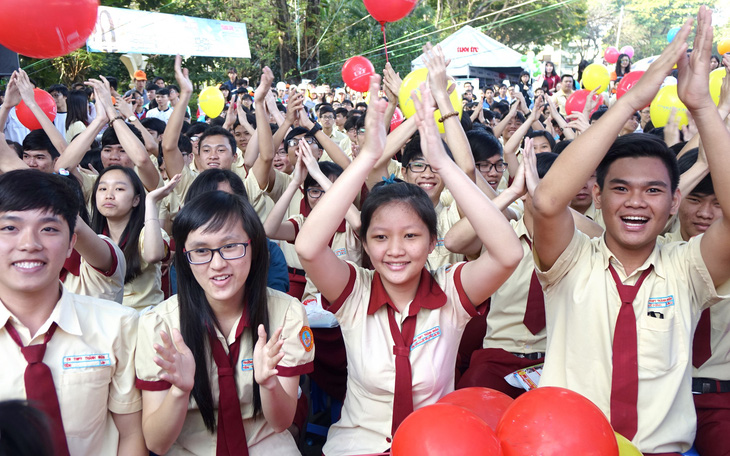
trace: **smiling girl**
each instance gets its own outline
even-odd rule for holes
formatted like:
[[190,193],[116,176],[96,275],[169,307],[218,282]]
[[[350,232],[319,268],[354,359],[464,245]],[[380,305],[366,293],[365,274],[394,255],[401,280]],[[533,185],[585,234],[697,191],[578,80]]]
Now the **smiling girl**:
[[[323,196],[300,231],[295,245],[302,264],[314,284],[328,301],[340,324],[347,349],[348,385],[341,419],[331,427],[323,452],[328,455],[374,453],[389,448],[392,437],[402,420],[413,410],[433,403],[453,390],[456,354],[465,325],[477,312],[477,307],[491,295],[512,272],[522,256],[520,245],[509,224],[499,211],[447,155],[433,117],[433,109],[422,105],[415,96],[422,152],[430,167],[437,171],[474,226],[480,227],[478,234],[488,252],[475,261],[429,271],[425,268],[427,257],[436,245],[437,232],[434,205],[424,190],[417,185],[397,182],[376,185],[362,206],[360,236],[375,270],[367,270],[339,259],[327,244],[374,165],[382,155],[385,141],[384,116],[386,101],[372,101],[366,118],[366,134],[358,156]],[[371,92],[378,90],[380,79],[375,75],[371,80]],[[430,97],[429,90],[422,84],[421,93],[425,100]]]

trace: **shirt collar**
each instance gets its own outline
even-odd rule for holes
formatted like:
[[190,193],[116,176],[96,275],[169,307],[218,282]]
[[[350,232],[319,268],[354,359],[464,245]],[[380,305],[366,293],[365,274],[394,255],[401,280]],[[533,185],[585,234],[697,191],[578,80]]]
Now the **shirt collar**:
[[[422,268],[417,292],[409,308],[408,316],[416,315],[421,308],[432,309],[437,309],[445,305],[447,299],[445,293],[427,270]],[[388,305],[398,311],[386,291],[382,283],[379,273],[375,271],[372,281],[370,298],[368,308],[368,315],[372,315],[384,305]]]
[[[68,292],[59,281],[59,285],[62,294],[60,298],[47,321],[39,329],[38,334],[43,334],[48,331],[52,323],[56,323],[64,332],[74,335],[82,336],[82,333],[72,293]],[[0,303],[0,327],[4,327],[12,315],[6,307]]]
[[[642,265],[633,272],[632,276],[639,274],[653,265],[655,273],[662,278],[666,278],[666,276],[662,263],[658,261],[660,253],[660,246],[658,242],[655,242],[654,248],[649,256]],[[610,264],[613,264],[620,276],[627,278],[624,267],[607,246],[605,242],[605,232],[599,239],[599,248],[603,254],[603,267],[607,270]]]
[[513,228],[518,238],[525,237],[528,241],[532,242],[531,236],[529,234],[526,226],[524,222],[524,216],[519,218],[520,219],[513,223]]

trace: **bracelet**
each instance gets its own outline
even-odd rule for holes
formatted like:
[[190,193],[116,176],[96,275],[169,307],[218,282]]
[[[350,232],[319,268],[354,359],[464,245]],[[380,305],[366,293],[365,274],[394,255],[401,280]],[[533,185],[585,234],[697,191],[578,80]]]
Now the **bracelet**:
[[452,112],[442,116],[439,120],[438,119],[439,123],[443,123],[444,121],[445,120],[451,117],[457,116],[460,114],[456,111],[452,111]]
[[108,122],[108,126],[111,127],[113,126],[114,121],[119,120],[125,120],[125,118],[123,116],[119,115],[112,119]]
[[150,219],[145,220],[145,224],[146,223],[150,221],[155,221],[159,222],[161,220],[157,218],[152,218]]
[[322,128],[320,124],[319,123],[315,123],[314,125],[309,131],[306,136],[314,136],[317,132],[322,130]]

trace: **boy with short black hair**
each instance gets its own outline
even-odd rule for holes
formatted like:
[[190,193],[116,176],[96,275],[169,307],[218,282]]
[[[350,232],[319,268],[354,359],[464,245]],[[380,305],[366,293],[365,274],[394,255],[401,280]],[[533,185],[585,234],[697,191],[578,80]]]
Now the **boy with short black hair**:
[[[630,440],[645,454],[679,454],[691,448],[697,423],[692,408],[690,350],[693,332],[702,310],[728,297],[719,288],[730,279],[730,220],[717,220],[704,234],[684,243],[657,244],[657,237],[679,205],[678,169],[664,143],[640,133],[615,139],[628,118],[650,102],[676,62],[679,69],[678,94],[694,118],[703,141],[721,208],[730,210],[730,177],[725,166],[730,159],[730,136],[710,96],[707,78],[712,41],[711,12],[703,6],[699,10],[694,49],[690,57],[685,52],[691,21],[686,24],[632,90],[628,91],[600,120],[571,143],[538,186],[534,199],[535,219],[534,253],[539,277],[544,290],[548,336],[546,360],[540,386],[563,386],[582,394],[595,403],[610,420],[615,430]],[[606,228],[604,237],[593,241],[576,231],[567,205],[597,167],[598,186],[594,190],[594,199],[602,211]]]

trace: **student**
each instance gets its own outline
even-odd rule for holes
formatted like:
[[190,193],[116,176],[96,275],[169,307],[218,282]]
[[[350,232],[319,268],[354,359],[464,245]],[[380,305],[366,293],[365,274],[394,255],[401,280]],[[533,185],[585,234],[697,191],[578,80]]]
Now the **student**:
[[[677,211],[680,195],[676,192],[679,176],[674,155],[660,140],[650,135],[638,134],[616,137],[629,116],[649,103],[676,62],[679,69],[678,94],[694,118],[706,150],[718,200],[724,212],[730,209],[730,186],[725,166],[730,158],[730,136],[709,94],[707,78],[712,37],[711,12],[703,6],[699,11],[692,56],[685,55],[691,20],[686,23],[672,42],[645,73],[633,91],[628,92],[592,126],[570,144],[538,186],[533,202],[535,211],[534,250],[538,276],[544,288],[548,339],[546,360],[540,386],[563,386],[582,394],[596,404],[610,420],[615,430],[631,440],[643,454],[679,454],[690,449],[697,424],[692,410],[690,350],[693,332],[702,310],[728,296],[718,296],[718,287],[730,278],[730,221],[719,219],[704,234],[684,243],[657,244],[657,239],[671,215]],[[567,206],[596,168],[598,185],[594,190],[594,200],[602,210],[606,228],[605,236],[595,241],[576,231]]]
[[220,191],[204,193],[193,200],[180,211],[173,225],[173,235],[181,251],[175,258],[179,293],[141,317],[136,357],[137,385],[143,392],[143,431],[148,448],[158,454],[179,455],[243,455],[247,445],[249,455],[299,455],[295,442],[286,430],[293,420],[297,398],[299,375],[311,372],[314,347],[303,306],[295,299],[266,287],[268,253],[264,230],[252,206],[245,199]]
[[44,130],[32,130],[25,138],[22,143],[23,149],[22,159],[27,164],[29,168],[48,173],[53,173],[56,161],[60,155],[58,151]]
[[157,205],[172,189],[180,178],[171,179],[168,184],[145,195],[144,188],[140,179],[130,168],[115,165],[106,168],[100,173],[93,190],[91,200],[92,209],[91,226],[96,233],[109,236],[123,251],[127,267],[125,277],[123,304],[140,310],[150,305],[156,305],[164,299],[161,287],[161,264],[169,255],[169,238],[160,225]]
[[[348,388],[341,419],[331,427],[323,452],[329,456],[380,452],[390,447],[392,437],[401,421],[413,410],[433,403],[453,389],[456,354],[462,330],[477,308],[514,270],[522,253],[519,243],[502,215],[447,155],[434,120],[434,109],[426,107],[414,96],[423,155],[449,186],[457,202],[463,203],[466,215],[479,230],[479,236],[487,247],[487,253],[474,262],[457,264],[431,272],[425,268],[427,257],[437,242],[436,215],[430,198],[420,186],[403,182],[386,182],[375,187],[362,205],[360,237],[376,271],[360,268],[339,259],[327,244],[376,162],[382,157],[385,141],[384,114],[387,104],[383,99],[371,102],[366,119],[366,134],[358,156],[324,195],[303,226],[296,242],[296,248],[305,269],[338,319],[346,345],[348,361]],[[369,86],[372,93],[378,90],[380,77],[374,75]],[[425,100],[431,96],[424,83],[420,90]],[[402,321],[403,333],[397,328]]]
[[[74,230],[80,202],[60,176],[29,170],[17,170],[0,175],[0,247],[4,264],[0,277],[0,342],[4,365],[3,373],[0,377],[0,400],[25,399],[35,403],[48,417],[53,437],[54,455],[126,454],[145,455],[141,431],[141,397],[134,384],[133,360],[137,327],[136,312],[112,302],[70,293],[59,282],[58,278],[67,257],[71,254],[76,238]],[[37,379],[26,385],[27,374]]]

